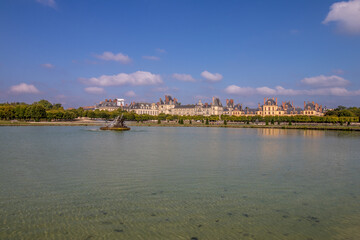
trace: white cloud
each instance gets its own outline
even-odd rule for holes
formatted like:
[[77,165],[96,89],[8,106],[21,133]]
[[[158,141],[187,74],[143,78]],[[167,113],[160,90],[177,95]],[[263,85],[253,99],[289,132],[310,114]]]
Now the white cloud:
[[94,94],[101,94],[105,93],[105,92],[104,88],[96,87],[88,87],[84,89],[87,93]]
[[18,85],[11,86],[10,91],[10,92],[19,94],[20,93],[25,93],[36,94],[41,92],[35,87],[35,86],[31,84],[22,83]]
[[56,9],[57,6],[55,0],[36,0],[36,2],[37,2],[45,6],[46,6]]
[[334,87],[330,88],[324,88],[308,90],[305,90],[306,95],[317,95],[334,96],[356,96],[360,95],[360,89],[355,91],[350,91],[344,88],[338,87]]
[[226,93],[236,95],[255,95],[276,96],[283,95],[283,96],[306,95],[313,95],[336,96],[356,96],[360,95],[360,90],[350,91],[344,88],[340,87],[329,87],[313,89],[305,90],[286,89],[280,86],[276,86],[275,88],[263,87],[254,88],[250,87],[240,87],[235,85],[231,85],[224,89]]
[[111,52],[105,52],[101,55],[96,55],[97,58],[107,61],[115,61],[119,62],[123,64],[127,64],[131,62],[131,60],[129,56],[124,54],[120,53],[115,54]]
[[116,75],[103,75],[97,78],[93,77],[94,78],[84,79],[78,79],[81,81],[86,84],[101,86],[109,86],[132,85],[136,86],[145,85],[155,85],[161,83],[162,83],[162,79],[160,75],[149,73],[151,72],[138,71],[130,74],[122,73],[120,73]]
[[254,88],[248,87],[240,87],[236,85],[229,85],[225,90],[225,92],[229,94],[240,95],[251,95],[255,94],[256,90]]
[[135,97],[136,95],[136,93],[134,91],[130,90],[131,91],[127,91],[125,94],[125,96],[130,97]]
[[41,67],[51,69],[55,68],[55,66],[49,63],[44,63],[46,64],[41,64]]
[[175,73],[171,76],[175,79],[180,81],[189,82],[195,82],[195,79],[189,74],[183,74]]
[[149,60],[156,61],[160,60],[160,58],[156,56],[142,56],[143,59]]
[[326,24],[330,22],[337,22],[338,24],[339,30],[350,33],[360,34],[360,0],[350,0],[348,1],[337,2],[331,5],[330,10],[327,16],[323,22],[321,23]]
[[268,87],[260,87],[255,89],[258,94],[265,95],[272,95],[276,94],[276,90],[274,89],[272,89]]
[[339,87],[348,85],[350,82],[347,80],[341,77],[335,75],[329,76],[320,75],[315,77],[305,78],[301,80],[302,83],[307,85],[323,87]]
[[205,72],[204,70],[201,74],[201,76],[211,82],[217,82],[222,80],[223,78],[223,76],[222,75],[218,73],[214,73],[214,74],[209,72],[205,70]]

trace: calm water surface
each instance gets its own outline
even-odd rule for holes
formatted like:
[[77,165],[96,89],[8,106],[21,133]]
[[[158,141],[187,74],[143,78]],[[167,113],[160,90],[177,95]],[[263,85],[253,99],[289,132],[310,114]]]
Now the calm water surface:
[[360,135],[355,133],[291,130],[255,129],[134,127],[128,132],[98,131],[96,127],[0,127],[0,239],[189,239],[303,239],[360,239]]

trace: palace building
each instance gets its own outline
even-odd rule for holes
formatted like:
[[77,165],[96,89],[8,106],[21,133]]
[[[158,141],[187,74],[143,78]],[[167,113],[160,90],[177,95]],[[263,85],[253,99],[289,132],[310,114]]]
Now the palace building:
[[113,111],[119,108],[129,111],[133,111],[137,114],[147,114],[155,116],[162,114],[185,116],[194,116],[198,115],[203,116],[219,115],[238,116],[260,116],[264,117],[269,116],[290,116],[297,115],[320,116],[324,116],[324,108],[316,102],[304,102],[304,109],[295,106],[293,102],[287,101],[282,101],[280,106],[278,105],[278,101],[276,97],[270,98],[264,98],[263,105],[258,104],[258,108],[251,108],[245,107],[244,109],[242,104],[234,104],[234,99],[226,99],[226,104],[224,107],[219,98],[213,96],[211,104],[203,103],[200,99],[197,104],[191,104],[183,105],[175,98],[169,95],[165,95],[164,101],[160,98],[158,103],[133,102],[129,105],[125,104],[125,99],[107,99],[96,105],[95,109]]

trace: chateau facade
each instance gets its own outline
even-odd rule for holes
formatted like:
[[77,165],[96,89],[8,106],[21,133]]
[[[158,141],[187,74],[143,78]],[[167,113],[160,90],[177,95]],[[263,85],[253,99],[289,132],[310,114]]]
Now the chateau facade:
[[146,114],[156,116],[160,114],[164,114],[184,116],[194,116],[198,115],[203,116],[219,115],[240,116],[290,116],[297,115],[320,116],[324,116],[324,110],[322,106],[314,102],[304,102],[304,108],[296,107],[293,102],[281,102],[281,105],[278,105],[277,98],[264,98],[263,105],[259,103],[257,108],[245,108],[240,104],[235,105],[233,99],[226,99],[226,105],[223,106],[219,98],[213,97],[211,104],[203,103],[200,99],[197,104],[193,104],[181,105],[176,98],[166,95],[164,101],[160,98],[158,103],[133,102],[125,105],[123,99],[106,100],[96,105],[96,108],[100,110],[107,110],[112,111],[121,107],[124,110],[138,114]]

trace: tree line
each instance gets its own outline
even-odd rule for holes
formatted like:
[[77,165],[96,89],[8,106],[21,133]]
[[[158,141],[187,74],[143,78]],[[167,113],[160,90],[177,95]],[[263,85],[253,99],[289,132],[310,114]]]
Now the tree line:
[[156,116],[144,114],[137,114],[133,112],[128,112],[121,109],[114,111],[86,110],[82,108],[65,110],[61,104],[53,104],[46,100],[41,100],[32,104],[20,103],[6,103],[0,104],[0,120],[8,120],[43,121],[70,121],[80,117],[87,117],[93,119],[98,119],[109,120],[113,119],[117,116],[123,114],[125,120],[141,122],[150,120],[165,121],[175,121],[183,124],[185,119],[186,122],[199,121],[203,123],[213,122],[221,120],[227,123],[230,122],[239,122],[248,123],[262,122],[271,123],[271,124],[284,122],[305,123],[336,123],[359,122],[360,112],[360,108],[353,107],[349,108],[341,106],[333,110],[326,112],[324,117],[314,116],[297,115],[291,116],[244,116],[230,116],[226,115],[216,116],[217,115],[209,116],[186,116],[170,115],[162,113]]

